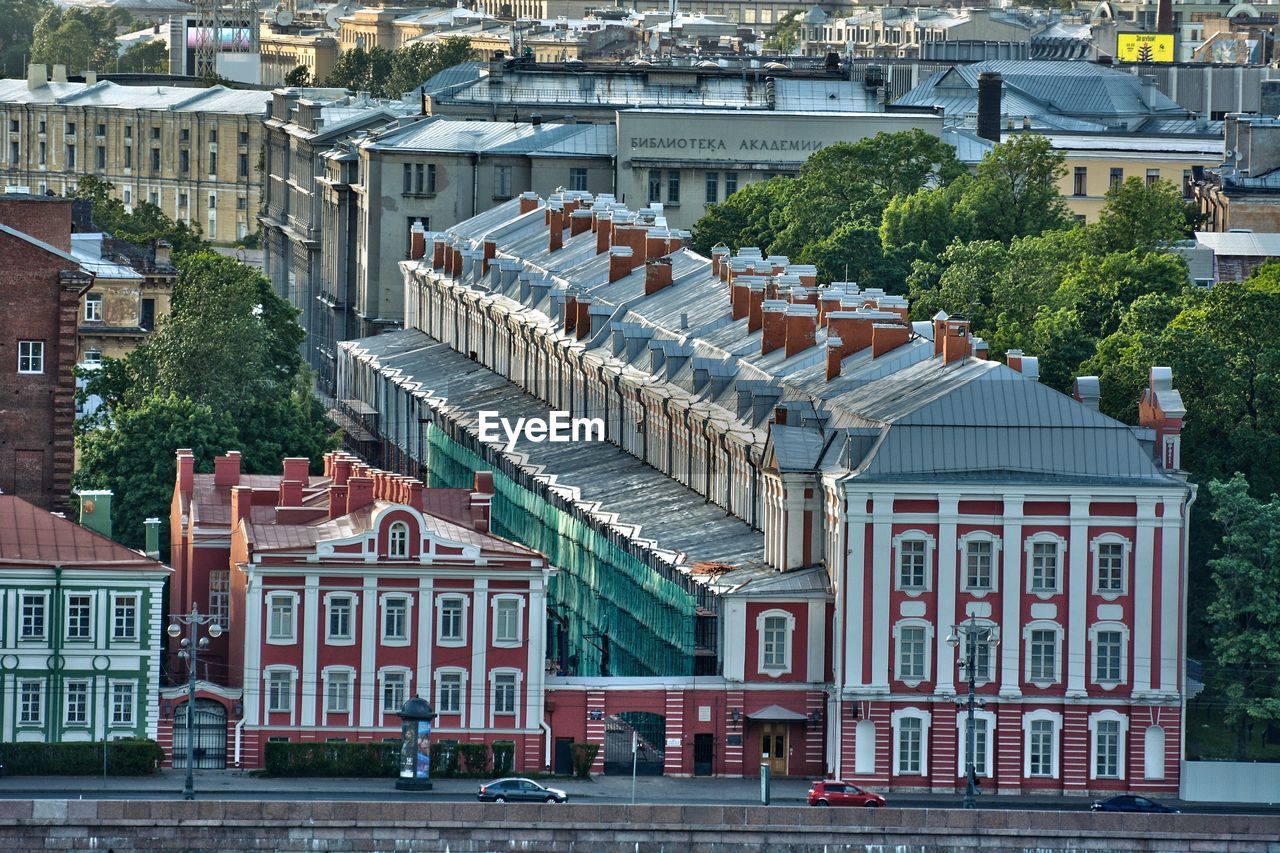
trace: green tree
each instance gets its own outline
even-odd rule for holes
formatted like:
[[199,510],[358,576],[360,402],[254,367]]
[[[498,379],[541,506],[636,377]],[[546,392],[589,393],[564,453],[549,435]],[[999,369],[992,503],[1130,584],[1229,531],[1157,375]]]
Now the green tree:
[[972,180],[967,176],[963,176],[946,186],[922,188],[908,195],[895,195],[883,212],[880,228],[881,243],[886,250],[898,247],[917,246],[920,257],[934,258],[956,240],[966,241],[973,238],[974,223],[957,204]]
[[794,189],[795,180],[781,175],[766,181],[749,183],[720,203],[711,205],[707,213],[695,223],[692,229],[692,244],[696,251],[708,256],[715,245],[723,244],[735,250],[744,246],[758,246],[766,255],[784,221],[786,205]]
[[1151,249],[1163,242],[1181,239],[1188,236],[1188,202],[1182,198],[1180,191],[1171,182],[1160,180],[1149,185],[1140,177],[1132,177],[1110,188],[1106,195],[1106,203],[1094,228],[1100,248],[1105,251],[1128,251],[1136,249]]
[[1008,264],[1009,248],[998,241],[987,240],[964,243],[958,241],[949,246],[938,258],[941,272],[936,282],[921,281],[917,270],[912,282],[911,299],[915,316],[922,319],[930,317],[940,310],[969,318],[973,334],[986,337],[990,334],[994,318],[994,296],[996,284]]
[[163,239],[169,242],[176,258],[186,253],[206,249],[207,245],[200,235],[199,226],[171,220],[160,208],[147,202],[136,203],[132,212],[126,212],[122,201],[114,196],[115,188],[111,183],[90,174],[79,178],[77,184],[67,195],[72,198],[84,199],[92,202],[92,217],[96,226],[118,238],[141,244]]
[[118,64],[119,71],[133,73],[145,73],[164,74],[168,72],[168,65],[169,59],[167,45],[161,41],[149,40],[134,45],[129,48],[119,57]]
[[1216,506],[1212,516],[1223,532],[1217,557],[1209,562],[1215,594],[1206,611],[1212,630],[1209,642],[1217,668],[1210,676],[1225,702],[1224,721],[1237,732],[1237,757],[1243,757],[1253,726],[1280,721],[1280,499],[1273,493],[1266,502],[1250,496],[1249,481],[1238,472],[1228,481],[1215,480],[1208,485]]
[[1053,149],[1048,139],[1037,134],[1019,134],[994,147],[979,163],[975,180],[963,195],[960,204],[974,223],[976,237],[1008,243],[1017,237],[1038,235],[1048,231],[1068,227],[1070,221],[1065,204],[1059,193],[1058,182],[1065,174],[1065,154]]
[[108,70],[114,68],[118,53],[115,38],[119,29],[131,22],[130,13],[117,7],[72,7],[63,11],[53,6],[46,11],[34,28],[31,49],[33,63],[64,64],[71,75],[86,70]]
[[311,80],[311,74],[309,68],[304,65],[297,65],[284,76],[284,85],[288,87],[306,87],[310,86]]
[[3,76],[10,78],[24,78],[26,74],[25,62],[30,58],[35,28],[45,14],[53,8],[51,0],[0,0],[0,63],[3,67]]
[[845,222],[823,239],[807,244],[800,252],[797,262],[814,264],[818,269],[818,279],[824,281],[854,281],[865,287],[880,287],[888,292],[898,293],[904,290],[903,282],[909,265],[909,259],[891,249],[886,252],[882,246],[879,231],[854,222]]
[[440,71],[473,59],[477,56],[469,39],[461,37],[450,37],[439,41],[409,45],[396,50],[392,59],[390,76],[383,87],[384,97],[398,98],[403,94],[414,90]]
[[1173,254],[1136,249],[1131,251],[1085,256],[1065,276],[1054,301],[1072,309],[1078,317],[1081,329],[1094,338],[1105,338],[1117,329],[1124,314],[1136,299],[1150,293],[1176,294],[1188,286],[1187,266],[1181,257]]
[[803,23],[801,13],[797,11],[789,11],[779,16],[778,21],[769,32],[764,41],[764,46],[766,50],[788,55],[793,52],[799,43]]

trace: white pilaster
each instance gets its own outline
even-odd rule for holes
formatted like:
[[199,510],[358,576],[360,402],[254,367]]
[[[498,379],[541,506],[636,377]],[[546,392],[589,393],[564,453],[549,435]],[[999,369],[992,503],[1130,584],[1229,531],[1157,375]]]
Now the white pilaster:
[[893,494],[876,495],[873,504],[872,594],[870,605],[872,620],[872,647],[871,670],[868,680],[871,688],[878,691],[889,692],[890,593],[892,576],[891,560],[892,542]]
[[260,704],[262,686],[261,657],[260,653],[262,641],[262,612],[263,604],[260,583],[254,576],[250,575],[247,580],[245,616],[244,624],[245,638],[245,677],[243,683],[243,703],[246,725],[251,726],[259,724],[262,718]]
[[1001,647],[1001,684],[999,695],[1006,698],[1016,698],[1020,696],[1020,675],[1021,599],[1023,586],[1022,569],[1023,552],[1022,539],[1023,499],[1022,495],[1005,495],[1004,502],[1001,558],[1003,566],[1002,585]]
[[300,627],[302,648],[301,675],[303,688],[301,695],[301,725],[310,727],[316,725],[317,698],[322,689],[317,668],[317,650],[320,625],[319,576],[315,574],[308,574],[305,579],[303,602]]
[[865,533],[867,518],[866,507],[867,493],[849,493],[847,501],[847,569],[844,587],[844,611],[846,615],[844,631],[845,655],[844,687],[862,687],[866,682],[864,674],[866,667],[863,637],[864,607],[864,581],[866,568]]
[[489,685],[487,664],[488,626],[487,620],[488,604],[487,579],[475,579],[472,608],[473,630],[471,649],[472,668],[471,677],[471,707],[469,717],[472,721],[482,721],[487,719],[486,700]]
[[1154,498],[1139,497],[1137,502],[1135,539],[1133,561],[1134,630],[1133,649],[1134,671],[1133,694],[1137,696],[1145,696],[1151,691],[1153,670],[1152,665],[1153,658],[1158,652],[1153,646],[1153,620],[1155,616],[1155,605],[1153,601],[1154,566],[1154,537],[1156,524],[1155,511],[1156,502]]
[[1073,496],[1070,502],[1070,538],[1068,548],[1069,571],[1068,576],[1068,616],[1066,621],[1067,669],[1068,674],[1066,696],[1070,698],[1083,698],[1086,694],[1086,674],[1087,670],[1086,647],[1088,617],[1087,610],[1088,592],[1090,584],[1088,534],[1090,499],[1086,496]]
[[956,619],[957,549],[957,529],[959,494],[939,494],[938,545],[936,552],[937,628],[935,633],[936,681],[935,693],[942,696],[955,696],[954,676],[955,670],[954,651],[946,640]]
[[1183,520],[1181,516],[1181,501],[1166,497],[1163,504],[1162,529],[1160,622],[1161,627],[1159,653],[1160,669],[1160,692],[1164,694],[1176,694],[1180,689],[1178,678],[1178,667],[1180,655],[1180,615],[1183,611],[1182,600],[1179,587],[1183,576],[1181,561],[1182,550],[1181,539]]
[[433,581],[427,578],[420,578],[417,606],[418,621],[415,642],[417,650],[416,696],[426,699],[434,704],[435,698],[433,694],[434,686],[432,675],[432,651],[434,643],[433,620],[435,605],[433,598]]
[[822,683],[825,672],[825,628],[826,602],[822,600],[812,600],[808,602],[807,621],[806,659],[807,663],[806,680],[812,683]]
[[739,598],[730,598],[725,601],[724,610],[723,639],[723,667],[724,677],[728,680],[741,682],[745,679],[746,619],[746,602]]
[[364,727],[374,726],[377,707],[377,680],[376,673],[379,632],[378,627],[378,579],[374,576],[366,576],[363,581],[362,619],[361,628],[361,653],[359,677],[359,724]]
[[[527,692],[525,727],[536,728],[543,722],[544,712],[546,596],[546,588],[550,573],[548,569],[541,577],[530,582],[530,600],[528,610],[528,624],[525,635],[528,648],[527,679],[524,686]],[[544,760],[549,762],[552,756],[544,756]]]

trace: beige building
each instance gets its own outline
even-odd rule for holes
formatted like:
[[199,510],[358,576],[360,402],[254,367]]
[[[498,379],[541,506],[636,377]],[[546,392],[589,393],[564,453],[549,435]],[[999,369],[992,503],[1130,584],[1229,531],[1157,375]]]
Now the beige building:
[[706,211],[707,204],[719,202],[748,183],[797,173],[806,159],[820,149],[835,142],[854,142],[877,133],[920,129],[939,136],[942,131],[942,116],[926,112],[862,113],[784,113],[762,110],[724,111],[638,109],[617,112],[617,198],[636,209],[652,203],[661,203],[669,226],[689,229]]
[[77,364],[98,365],[103,357],[122,358],[134,350],[146,335],[153,330],[158,319],[169,314],[173,285],[178,273],[171,261],[169,246],[162,241],[154,248],[129,246],[129,256],[121,253],[126,247],[103,233],[78,233],[72,235],[72,255],[81,263],[81,269],[94,275],[93,284],[81,297],[78,327]]
[[1052,146],[1066,155],[1066,173],[1059,185],[1068,207],[1077,217],[1091,222],[1096,220],[1105,202],[1105,194],[1112,187],[1132,177],[1141,177],[1148,185],[1162,179],[1178,187],[1188,201],[1193,199],[1193,172],[1196,167],[1212,167],[1222,162],[1223,152],[1222,140],[1208,137],[1147,137],[1134,134],[1097,136],[1071,135],[1049,135]]
[[259,42],[261,54],[260,82],[265,85],[283,85],[286,76],[297,66],[307,67],[312,85],[321,85],[331,74],[338,55],[338,40],[329,32],[280,32],[264,24],[261,28]]
[[0,147],[0,171],[7,186],[28,188],[29,192],[63,194],[74,188],[82,176],[93,175],[111,183],[128,210],[145,201],[155,205],[173,219],[197,225],[207,239],[228,245],[256,230],[255,216],[260,203],[262,179],[257,166],[263,140],[262,118],[271,93],[259,91],[155,86],[123,86],[105,81],[71,83],[46,80],[44,66],[33,66],[28,80],[0,80],[0,124],[5,130],[5,144]]

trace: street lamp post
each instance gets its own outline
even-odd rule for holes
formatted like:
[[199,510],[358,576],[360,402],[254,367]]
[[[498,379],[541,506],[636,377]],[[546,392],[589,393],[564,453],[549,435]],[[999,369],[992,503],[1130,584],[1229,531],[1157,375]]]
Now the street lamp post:
[[946,641],[953,649],[959,645],[961,634],[965,639],[965,659],[958,664],[966,673],[968,692],[964,705],[967,711],[966,736],[966,789],[963,805],[966,809],[976,808],[977,783],[975,758],[976,750],[976,736],[975,711],[978,703],[976,697],[977,646],[980,641],[991,647],[998,645],[998,640],[994,635],[994,629],[977,624],[976,617],[971,615],[967,623],[954,626]]
[[[212,614],[200,614],[194,603],[189,614],[173,614],[171,623],[167,629],[168,636],[177,640],[183,633],[183,627],[186,627],[187,636],[181,639],[179,657],[188,663],[188,699],[186,713],[186,774],[183,799],[194,800],[194,741],[193,737],[198,656],[199,651],[208,647],[209,639],[221,636],[223,629]],[[196,638],[200,626],[206,626],[207,637]]]

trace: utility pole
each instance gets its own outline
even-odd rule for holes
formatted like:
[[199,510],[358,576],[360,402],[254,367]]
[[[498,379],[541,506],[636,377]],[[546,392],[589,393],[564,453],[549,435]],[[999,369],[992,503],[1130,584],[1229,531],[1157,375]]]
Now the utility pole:
[[[953,649],[959,645],[961,635],[965,641],[965,658],[959,665],[966,675],[968,692],[964,705],[967,711],[966,734],[966,789],[963,805],[966,809],[976,809],[977,781],[975,756],[976,750],[976,732],[975,711],[978,704],[976,697],[977,659],[978,642],[988,645],[988,661],[992,650],[999,644],[993,628],[978,625],[976,617],[971,615],[967,623],[954,626],[946,641]],[[994,737],[994,732],[988,732],[987,738]]]
[[[208,647],[210,638],[218,638],[223,630],[213,615],[201,615],[194,604],[189,614],[175,614],[167,630],[168,636],[175,639],[182,635],[184,625],[187,629],[188,636],[182,639],[179,655],[188,665],[188,698],[186,710],[186,775],[184,789],[184,800],[194,800],[194,779],[193,775],[195,710],[198,656],[199,651]],[[196,638],[199,626],[206,626],[207,637]]]
[[632,747],[633,763],[631,799],[631,804],[635,806],[636,796],[636,786],[638,753],[638,734],[634,728],[632,731]]

